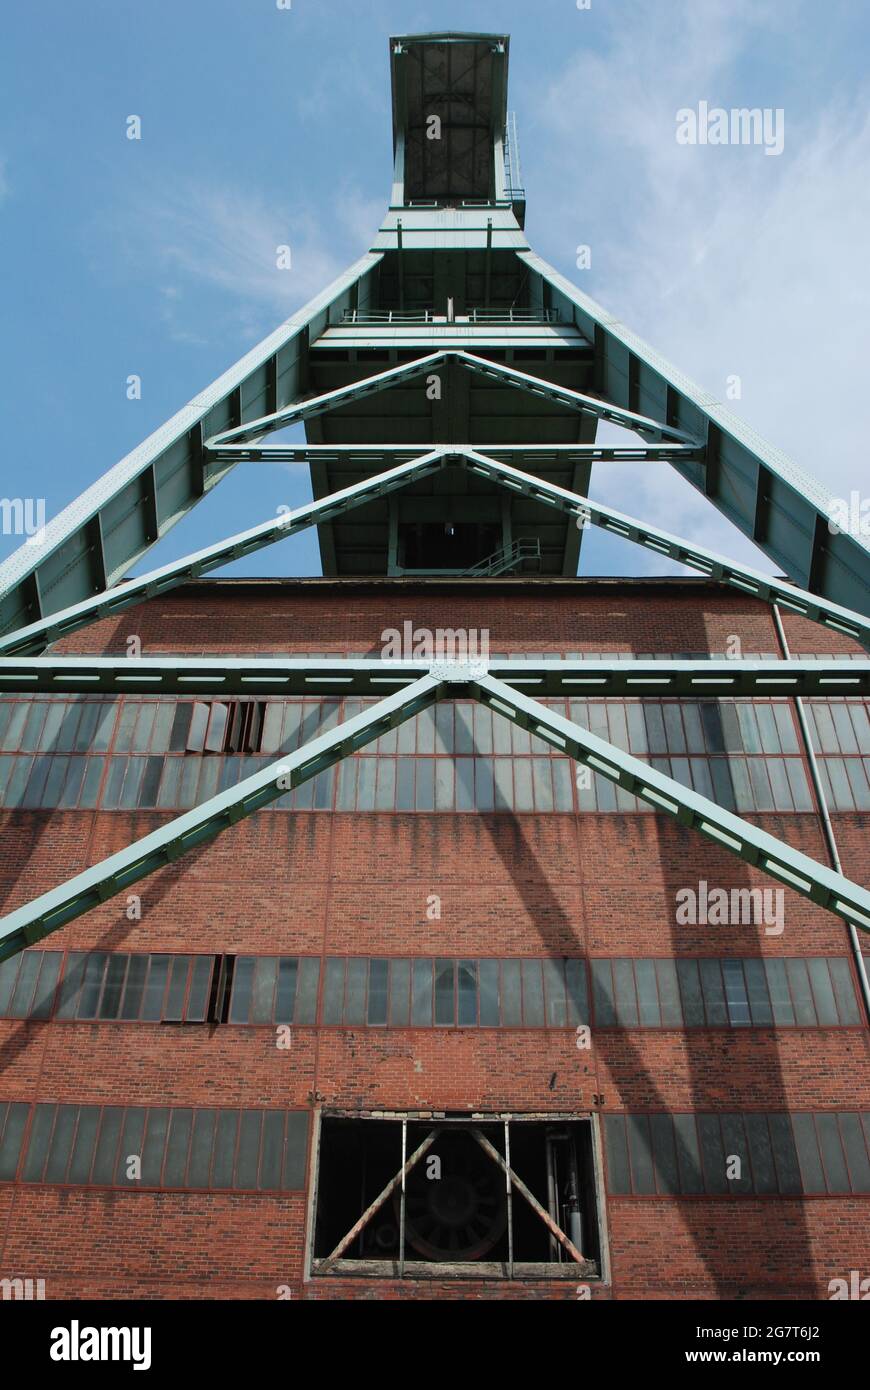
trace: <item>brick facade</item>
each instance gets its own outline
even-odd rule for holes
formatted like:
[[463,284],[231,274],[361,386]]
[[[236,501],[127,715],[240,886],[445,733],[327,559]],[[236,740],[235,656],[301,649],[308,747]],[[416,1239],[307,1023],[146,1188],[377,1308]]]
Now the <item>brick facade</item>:
[[[677,926],[674,892],[700,879],[726,887],[770,886],[771,881],[660,816],[623,814],[297,814],[253,817],[141,884],[142,920],[128,920],[121,894],[43,942],[52,949],[280,955],[519,956],[849,955],[846,925],[785,889],[786,931],[778,938],[757,927]],[[598,1030],[588,1051],[578,1050],[571,1029],[453,1030],[294,1026],[290,1049],[277,1050],[272,1027],[0,1020],[0,1101],[518,1113],[867,1110],[867,1028]],[[129,634],[141,636],[143,653],[378,652],[382,629],[399,626],[489,628],[492,651],[721,652],[736,633],[746,653],[779,651],[768,608],[702,581],[491,581],[487,583],[310,580],[198,583],[77,634],[57,650],[123,652]],[[303,1280],[308,1194],[99,1190],[0,1182],[0,1273],[46,1278],[48,1297],[271,1298],[286,1284],[295,1298],[577,1297],[572,1282]],[[866,1198],[854,1196],[679,1198],[615,1196],[604,1196],[610,1276],[591,1296],[648,1298],[824,1298],[830,1278],[870,1268]],[[41,811],[0,814],[0,898],[5,912],[166,821],[160,812]],[[754,818],[773,834],[826,863],[820,820],[816,814],[768,814]],[[834,817],[845,873],[863,882],[870,876],[866,816]],[[799,618],[784,617],[791,652],[848,651],[850,644]],[[426,917],[430,894],[441,896],[441,919]]]

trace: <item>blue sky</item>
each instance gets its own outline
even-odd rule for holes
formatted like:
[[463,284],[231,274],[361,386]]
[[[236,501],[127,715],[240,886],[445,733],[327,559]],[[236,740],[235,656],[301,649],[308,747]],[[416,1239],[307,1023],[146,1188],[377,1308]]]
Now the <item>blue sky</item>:
[[[281,11],[273,0],[152,0],[144,5],[102,0],[20,2],[6,9],[0,108],[0,224],[5,282],[2,323],[4,446],[0,463],[0,496],[43,496],[50,517],[368,247],[388,199],[391,172],[388,35],[453,28],[511,33],[510,105],[517,113],[528,206],[527,232],[535,249],[705,386],[724,399],[727,377],[740,376],[743,397],[731,407],[838,495],[868,487],[864,412],[870,314],[866,250],[870,222],[869,11],[846,0],[592,0],[588,11],[569,0],[439,3],[297,0]],[[591,494],[764,567],[763,558],[667,469],[613,466],[595,472]],[[237,470],[149,555],[148,568],[272,515],[279,503],[299,504],[309,493],[304,468]],[[713,105],[784,108],[785,149],[772,159],[757,147],[679,147],[674,114],[703,100]],[[584,549],[583,573],[668,572],[668,565],[593,531]],[[312,573],[319,569],[310,535],[251,558],[224,573]],[[293,271],[275,269],[275,246],[293,247]],[[131,372],[142,377],[142,400],[127,401],[125,383]],[[142,117],[142,140],[124,136],[130,114]],[[591,246],[591,269],[576,269],[576,248]],[[0,534],[0,559],[18,547],[18,539]]]

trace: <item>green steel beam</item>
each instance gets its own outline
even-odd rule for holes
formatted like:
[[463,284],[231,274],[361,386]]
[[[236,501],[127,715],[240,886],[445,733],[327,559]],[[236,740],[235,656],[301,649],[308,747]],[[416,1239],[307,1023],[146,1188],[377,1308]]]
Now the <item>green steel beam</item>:
[[95,865],[0,919],[0,962],[31,945],[160,868],[164,868],[191,849],[210,840],[223,831],[425,709],[436,700],[439,688],[437,680],[427,674],[374,706],[263,769]]
[[471,697],[650,804],[658,812],[667,814],[862,930],[870,931],[870,892],[679,783],[524,694],[489,672],[482,662],[433,662],[428,672],[341,725],[141,839],[0,920],[0,961],[6,959],[174,860],[359,749],[442,698]]
[[[597,462],[668,462],[681,459],[703,462],[704,447],[669,442],[660,444],[608,446],[590,443],[561,443],[541,445],[479,443],[474,446],[478,452],[508,463],[524,462],[529,465],[582,464]],[[205,460],[207,466],[247,462],[279,463],[290,462],[338,463],[345,461],[354,465],[369,467],[404,461],[418,455],[420,446],[403,444],[292,444],[256,445],[238,444],[206,449]]]
[[704,446],[699,438],[664,422],[612,405],[605,401],[459,349],[441,349],[408,362],[399,364],[335,389],[215,434],[205,441],[207,449],[213,453],[234,442],[247,442],[293,423],[327,412],[412,379],[422,373],[456,362],[473,373],[501,381],[528,394],[552,401],[579,412],[585,412],[656,441],[668,439],[689,445],[696,451]]
[[358,381],[301,401],[297,401],[280,410],[267,414],[236,427],[223,430],[206,439],[206,446],[213,454],[218,447],[224,447],[234,441],[244,442],[261,437],[265,434],[325,413],[414,378],[424,371],[443,363],[448,354],[440,350],[362,378]]
[[516,492],[545,504],[549,504],[605,530],[701,572],[722,583],[770,603],[774,603],[870,646],[870,617],[834,603],[779,579],[773,578],[698,545],[692,545],[672,534],[534,476],[526,474],[468,447],[459,450],[472,471],[492,480],[500,479]]
[[328,521],[352,507],[384,495],[441,468],[449,458],[512,491],[558,509],[691,567],[718,581],[771,603],[776,603],[865,644],[870,643],[870,619],[778,580],[605,506],[465,446],[445,445],[280,517],[264,523],[0,639],[0,656],[26,655],[96,619],[113,614],[241,556],[285,538],[310,525]]
[[[435,662],[424,675],[414,663],[397,663],[395,677],[403,680],[403,687],[340,726],[206,802],[0,920],[0,961],[6,959],[217,834],[415,715],[439,698],[468,694],[567,755],[573,757],[686,826],[696,830],[862,930],[870,930],[870,894],[866,890],[605,741],[514,688],[524,677],[515,668],[522,664],[541,676],[539,663],[495,663],[493,671],[506,674],[515,683],[510,685],[478,662]],[[336,666],[373,666],[379,663],[332,663]],[[780,668],[808,663],[769,663]],[[576,671],[586,663],[565,663]]]
[[0,633],[16,630],[84,600],[114,584],[223,477],[228,467],[203,471],[202,438],[285,403],[306,389],[308,342],[351,305],[357,285],[381,262],[381,253],[368,253],[206,388],[47,524],[42,544],[25,543],[0,566]]
[[[374,697],[420,678],[432,664],[428,657],[415,660],[322,658],[130,657],[46,656],[33,658],[0,658],[0,693],[147,695],[178,694],[210,698],[245,695]],[[591,660],[521,658],[501,661],[488,656],[487,665],[493,677],[540,696],[744,698],[801,697],[860,697],[870,695],[870,661],[800,660],[773,661],[718,659],[678,660],[599,659]],[[462,643],[454,641],[452,650],[461,656]]]
[[657,811],[669,815],[681,825],[694,830],[861,930],[870,932],[870,892],[864,888],[665,775],[488,674],[477,673],[469,671],[469,688],[472,694],[497,713],[650,804]]
[[233,536],[18,630],[0,639],[0,655],[31,653],[93,621],[108,617],[231,561],[287,538],[312,525],[328,521],[354,507],[372,500],[440,469],[447,451],[442,447],[425,453],[395,467]]
[[689,461],[672,460],[673,466],[745,535],[754,541],[795,583],[831,601],[870,615],[870,547],[862,535],[831,531],[829,524],[833,499],[827,489],[725,407],[710,392],[698,386],[616,318],[530,250],[518,250],[518,257],[530,272],[533,303],[548,295],[548,306],[559,310],[562,320],[573,324],[595,344],[599,390],[615,403],[663,417],[707,441],[706,468]]
[[682,442],[696,449],[704,448],[702,439],[675,426],[663,419],[656,419],[534,376],[502,363],[482,358],[465,350],[455,350],[454,355],[463,367],[479,374],[499,380],[528,393],[565,405],[570,408],[588,412],[609,423],[615,424],[655,440],[669,439]]

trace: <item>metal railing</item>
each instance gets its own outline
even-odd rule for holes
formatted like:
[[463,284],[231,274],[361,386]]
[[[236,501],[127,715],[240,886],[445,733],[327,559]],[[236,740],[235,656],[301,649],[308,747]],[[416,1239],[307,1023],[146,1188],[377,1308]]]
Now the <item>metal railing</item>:
[[343,313],[342,324],[349,324],[374,326],[404,324],[443,324],[449,322],[465,324],[531,324],[540,325],[558,322],[560,317],[557,309],[512,308],[472,308],[463,313],[454,315],[452,319],[431,309],[413,310],[403,310],[363,311],[347,309]]
[[541,566],[541,547],[539,538],[519,538],[496,551],[465,571],[461,577],[491,577],[510,572],[522,567],[539,573]]

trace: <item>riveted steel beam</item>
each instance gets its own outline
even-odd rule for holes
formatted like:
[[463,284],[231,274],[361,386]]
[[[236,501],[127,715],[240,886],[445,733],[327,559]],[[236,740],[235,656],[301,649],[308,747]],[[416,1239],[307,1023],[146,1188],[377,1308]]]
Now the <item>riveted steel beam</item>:
[[428,707],[438,696],[439,682],[426,674],[412,684],[282,758],[127,847],[0,919],[0,961],[5,960],[199,845],[313,777]]
[[638,797],[687,828],[694,829],[722,847],[860,929],[870,932],[870,892],[866,889],[644,763],[493,676],[485,675],[475,678],[471,692],[489,708]]
[[796,583],[832,601],[870,615],[870,547],[858,527],[850,533],[829,524],[835,500],[824,485],[803,470],[709,392],[672,365],[661,354],[532,251],[520,248],[517,255],[529,272],[532,297],[558,309],[562,322],[574,325],[589,341],[594,341],[598,387],[609,400],[661,416],[706,440],[708,447],[706,467],[686,460],[671,460],[674,467]]
[[638,433],[654,441],[668,439],[680,441],[696,448],[703,448],[703,442],[698,437],[669,424],[621,407],[597,397],[591,396],[534,376],[502,363],[482,358],[465,350],[457,350],[454,354],[461,365],[479,374],[500,380],[521,390],[581,411],[587,411],[601,419]]
[[[429,658],[405,661],[373,658],[139,657],[50,656],[31,658],[0,658],[0,693],[145,695],[176,694],[210,697],[249,695],[375,697],[420,678],[429,668]],[[687,661],[620,659],[599,660],[539,659],[532,657],[500,661],[490,657],[487,669],[498,679],[535,695],[573,697],[727,697],[760,698],[782,696],[827,697],[870,695],[870,661],[804,660],[771,661],[702,659]]]
[[353,507],[382,496],[442,467],[447,449],[437,448],[365,480],[232,536],[220,542],[11,633],[0,639],[0,655],[32,652],[91,622],[114,614],[250,553],[287,538],[310,526],[330,520]]
[[381,263],[381,253],[368,253],[201,392],[48,523],[40,543],[27,542],[0,565],[0,633],[30,625],[38,618],[67,608],[114,584],[177,522],[225,475],[228,465],[203,472],[202,437],[259,413],[274,398],[281,405],[304,389],[309,337],[318,335],[333,316],[350,307],[357,285]]
[[598,526],[610,533],[632,541],[696,570],[722,583],[770,603],[774,603],[865,644],[870,644],[870,618],[786,582],[766,575],[701,546],[688,543],[679,537],[532,475],[525,474],[475,449],[464,447],[460,451],[472,472],[493,480],[500,479],[515,492],[573,515],[579,522]]
[[367,376],[355,382],[292,404],[279,411],[268,414],[239,426],[220,431],[205,442],[212,452],[234,442],[243,442],[261,437],[270,432],[324,413],[406,381],[444,362],[451,354],[445,351],[436,351],[416,359]]
[[[658,462],[685,459],[703,460],[704,447],[672,442],[662,444],[609,446],[594,444],[503,445],[479,443],[474,446],[481,453],[510,464],[543,465],[601,462]],[[206,451],[206,466],[218,466],[226,463],[255,462],[275,463],[290,462],[334,463],[344,461],[368,467],[403,461],[418,455],[420,446],[401,444],[302,444],[249,445],[236,444],[216,447]]]
[[454,361],[474,373],[501,381],[526,393],[552,401],[582,413],[587,412],[599,418],[636,432],[652,441],[673,440],[702,450],[703,440],[666,423],[611,404],[605,401],[459,349],[443,349],[365,377],[359,380],[216,434],[205,442],[212,452],[235,442],[240,443],[260,438],[267,433],[316,415],[322,414],[411,379],[423,372],[431,372]]

